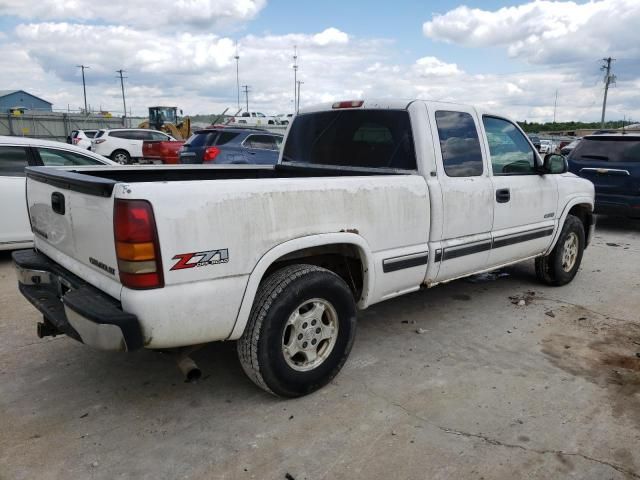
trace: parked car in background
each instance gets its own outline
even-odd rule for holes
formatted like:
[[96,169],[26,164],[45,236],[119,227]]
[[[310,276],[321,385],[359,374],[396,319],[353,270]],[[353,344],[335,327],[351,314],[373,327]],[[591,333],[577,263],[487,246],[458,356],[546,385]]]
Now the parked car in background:
[[595,186],[595,208],[597,213],[617,215],[640,218],[640,134],[624,134],[617,133],[585,136],[570,153],[568,160],[570,171],[593,182]]
[[110,160],[81,148],[64,143],[21,137],[0,136],[0,206],[0,250],[23,248],[32,245],[32,234],[26,206],[25,191],[25,174],[24,170],[26,166],[71,166],[94,165],[114,165]]
[[169,164],[180,164],[179,154],[185,142],[181,140],[177,141],[153,140],[145,140],[143,143],[143,154],[142,163]]
[[560,152],[561,154],[566,156],[570,154],[573,149],[577,146],[581,139],[582,138],[578,138],[569,143],[568,144],[561,147]]
[[87,149],[91,149],[91,141],[95,136],[99,130],[73,130],[70,135],[71,142],[67,142],[72,144],[81,148]]
[[236,125],[243,126],[255,126],[278,125],[278,121],[276,117],[266,115],[260,112],[243,112],[240,116],[232,117],[228,123],[234,126]]
[[146,129],[126,129],[105,129],[99,130],[91,142],[91,150],[96,153],[108,157],[119,164],[129,164],[134,160],[143,159],[143,154],[142,148],[144,140],[152,140],[175,141],[173,137],[161,131]]
[[204,129],[196,132],[185,142],[180,152],[180,164],[200,164],[204,163],[227,164],[265,164],[272,165],[277,162],[279,151],[283,136],[259,129],[220,128]]
[[276,116],[276,121],[277,119],[279,125],[287,125],[291,122],[293,118],[293,114],[279,114],[277,115]]
[[540,152],[541,143],[540,138],[536,135],[529,135],[529,138],[537,151]]
[[553,153],[554,147],[554,143],[550,140],[540,140],[540,145],[539,152],[542,154]]

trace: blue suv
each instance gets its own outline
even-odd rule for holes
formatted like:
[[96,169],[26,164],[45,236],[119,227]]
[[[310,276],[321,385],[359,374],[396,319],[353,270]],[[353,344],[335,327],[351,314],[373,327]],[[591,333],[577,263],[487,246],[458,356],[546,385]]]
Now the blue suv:
[[593,182],[595,186],[595,211],[599,213],[640,218],[640,134],[603,134],[587,136],[582,139],[571,152],[568,158],[569,170],[577,175]]
[[276,163],[279,155],[279,151],[283,136],[261,129],[239,128],[209,128],[197,131],[187,140],[180,151],[180,163],[185,164],[265,164],[272,165]]

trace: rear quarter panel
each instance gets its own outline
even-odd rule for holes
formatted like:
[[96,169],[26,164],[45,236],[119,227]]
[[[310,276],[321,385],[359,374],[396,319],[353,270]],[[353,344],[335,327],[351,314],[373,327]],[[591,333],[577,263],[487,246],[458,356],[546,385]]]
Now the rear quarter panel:
[[[159,347],[186,345],[227,338],[233,329],[250,275],[263,256],[276,247],[294,239],[342,231],[358,232],[373,257],[376,277],[383,258],[426,251],[429,228],[429,213],[426,182],[418,175],[385,176],[203,181],[117,185],[115,195],[120,198],[147,199],[153,205],[158,231],[165,283],[165,289],[143,292],[123,289],[121,301],[125,310],[136,313],[141,320],[148,346]],[[409,272],[405,270],[389,274],[384,281],[377,281],[371,293],[371,303],[388,296],[406,285]],[[217,252],[216,260],[225,257],[228,261],[191,268],[175,269],[182,256],[199,252]],[[425,267],[412,269],[417,289],[425,273]]]

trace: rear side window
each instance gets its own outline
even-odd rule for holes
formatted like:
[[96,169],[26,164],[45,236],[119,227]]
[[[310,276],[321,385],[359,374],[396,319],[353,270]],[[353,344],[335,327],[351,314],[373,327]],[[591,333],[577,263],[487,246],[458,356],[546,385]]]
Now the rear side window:
[[[153,140],[167,141],[168,139],[169,138],[165,135],[159,132],[148,132],[148,134],[151,138]],[[147,139],[146,137],[145,140]]]
[[97,132],[94,138],[99,138],[103,136],[105,132],[104,130],[101,130]]
[[618,162],[622,163],[635,162],[640,163],[640,138],[627,136],[613,137],[600,137],[596,136],[584,138],[575,146],[569,157],[573,160]]
[[224,145],[228,143],[234,139],[240,134],[238,133],[226,132],[222,132],[218,137],[216,142],[214,143],[217,145]]
[[95,137],[97,132],[95,131],[84,131],[85,135],[89,138],[93,138]]
[[109,133],[109,136],[112,137],[124,139],[129,139],[131,138],[126,131],[113,131]]
[[476,126],[472,116],[468,113],[449,111],[436,111],[435,115],[444,169],[447,176],[452,177],[459,177],[480,176],[483,172],[483,160]]
[[26,149],[21,147],[0,146],[0,176],[21,177],[25,176],[24,170],[28,163]]
[[103,163],[91,157],[83,155],[78,153],[55,149],[38,147],[37,150],[44,166],[65,166],[88,165],[102,165]]
[[273,138],[271,135],[250,135],[244,142],[244,146],[248,148],[260,149],[271,150],[277,150],[277,148]]
[[319,165],[345,166],[375,168],[387,168],[411,170],[416,169],[416,161],[409,115],[406,110],[335,110],[331,111],[298,115],[293,122],[284,149],[284,160]]

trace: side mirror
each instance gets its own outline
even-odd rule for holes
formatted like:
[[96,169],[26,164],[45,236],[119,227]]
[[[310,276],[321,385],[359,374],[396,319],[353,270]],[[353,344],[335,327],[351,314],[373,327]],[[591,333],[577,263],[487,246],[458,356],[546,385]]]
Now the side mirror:
[[550,174],[560,174],[568,172],[568,163],[566,159],[563,155],[551,153],[546,155],[545,155],[543,163],[544,172]]

